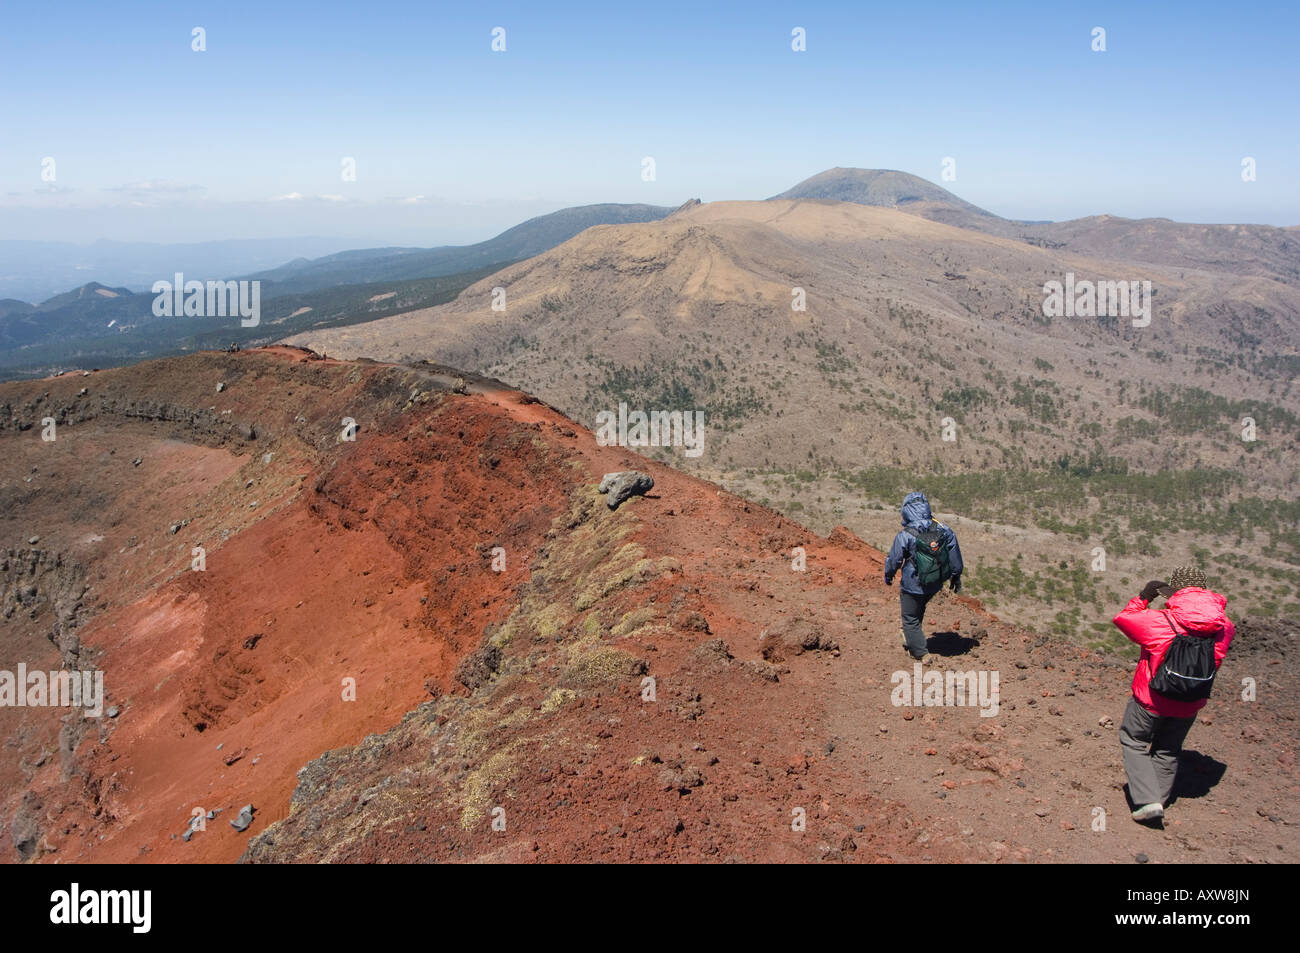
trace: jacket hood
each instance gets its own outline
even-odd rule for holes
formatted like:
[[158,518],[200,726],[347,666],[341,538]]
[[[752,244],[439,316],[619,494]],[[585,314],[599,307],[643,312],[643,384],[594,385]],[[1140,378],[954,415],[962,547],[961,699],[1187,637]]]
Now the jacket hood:
[[1227,624],[1226,609],[1226,598],[1218,593],[1205,589],[1194,587],[1187,587],[1172,594],[1166,600],[1165,606],[1177,622],[1191,633],[1213,634],[1224,628]]
[[923,528],[928,528],[932,518],[930,505],[924,493],[920,492],[912,492],[906,496],[901,508],[902,525]]

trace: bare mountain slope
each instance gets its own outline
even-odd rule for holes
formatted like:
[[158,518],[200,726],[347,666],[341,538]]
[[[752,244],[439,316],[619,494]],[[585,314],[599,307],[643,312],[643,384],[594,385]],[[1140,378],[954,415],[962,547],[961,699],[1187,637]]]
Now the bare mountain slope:
[[1300,239],[1295,229],[1253,224],[1199,224],[1175,222],[1167,219],[1130,219],[1103,215],[1056,223],[1027,225],[1014,233],[1022,240],[1085,255],[1237,275],[1257,275],[1300,286]]
[[445,276],[530,257],[554,246],[596,223],[626,223],[652,221],[662,218],[670,212],[671,208],[637,204],[597,204],[563,209],[527,220],[490,239],[470,245],[429,248],[389,248],[346,251],[313,260],[301,260],[249,276],[268,284],[268,295],[299,293],[341,285],[400,281]]
[[949,191],[922,178],[902,171],[836,167],[813,176],[772,198],[777,199],[814,199],[849,202],[877,207],[896,208],[942,223],[979,230],[998,235],[1014,235],[1020,223],[1002,218],[963,200]]
[[931,220],[1090,257],[1167,266],[1266,276],[1300,286],[1300,243],[1294,229],[1244,224],[1222,225],[1181,223],[1162,218],[1128,219],[1107,214],[1059,222],[1025,222],[1006,219],[975,206],[927,180],[903,172],[852,168],[834,168],[809,178],[775,198],[823,199],[899,209]]
[[[1251,405],[1279,438],[1300,406],[1290,388],[1300,330],[1300,291],[1268,278],[1136,265],[1081,256],[936,223],[898,211],[850,204],[775,200],[701,204],[654,224],[590,229],[556,249],[474,284],[449,305],[293,340],[343,356],[424,357],[476,369],[519,383],[584,422],[623,399],[648,407],[686,410],[684,402],[708,411],[711,443],[701,462],[714,466],[815,463],[854,467],[867,458],[903,466],[942,457],[950,467],[987,467],[1046,461],[1100,447],[1143,468],[1181,465],[1194,459],[1227,466],[1242,459],[1241,441],[1229,439],[1236,405],[1212,409],[1203,431],[1176,444],[1135,444],[1125,436],[1163,411],[1149,394],[1158,390],[1173,400],[1191,383]],[[1128,318],[1044,317],[1042,286],[1071,273],[1080,279],[1152,281],[1151,326],[1135,329]],[[1261,476],[1282,479],[1295,441],[1290,435],[1252,449]],[[960,425],[955,443],[939,439],[944,416]],[[493,288],[504,289],[505,311],[493,311]],[[791,309],[796,288],[806,293],[806,311]]]
[[[915,672],[899,646],[896,593],[880,581],[881,554],[841,528],[824,537],[694,477],[595,441],[590,431],[526,395],[448,368],[341,362],[290,349],[205,354],[87,375],[0,385],[0,643],[7,666],[98,668],[108,697],[102,719],[50,707],[0,707],[0,820],[6,860],[34,862],[259,862],[484,860],[873,861],[1017,860],[1295,861],[1295,655],[1281,629],[1244,626],[1224,679],[1258,678],[1259,702],[1247,704],[1225,689],[1196,729],[1167,829],[1155,832],[1127,821],[1115,721],[1127,691],[1128,665],[997,621],[973,599],[943,594],[928,617],[934,671],[1000,673],[997,705],[895,705],[896,678]],[[604,473],[631,465],[654,476],[654,490],[611,511],[595,487]],[[230,823],[246,803],[256,810],[244,831]],[[355,441],[340,439],[343,416],[358,421]],[[40,439],[45,416],[59,424],[54,442]],[[791,564],[795,546],[807,548],[805,570]],[[206,548],[205,569],[193,566],[193,547]],[[209,820],[186,838],[195,811]]]

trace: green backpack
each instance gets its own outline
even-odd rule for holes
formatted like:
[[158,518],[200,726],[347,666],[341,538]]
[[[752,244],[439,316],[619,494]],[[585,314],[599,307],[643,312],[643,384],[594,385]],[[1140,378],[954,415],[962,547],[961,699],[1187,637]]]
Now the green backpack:
[[929,529],[922,531],[909,527],[904,528],[915,540],[913,548],[913,564],[920,584],[926,588],[940,584],[951,577],[951,573],[946,535],[937,523],[932,523]]

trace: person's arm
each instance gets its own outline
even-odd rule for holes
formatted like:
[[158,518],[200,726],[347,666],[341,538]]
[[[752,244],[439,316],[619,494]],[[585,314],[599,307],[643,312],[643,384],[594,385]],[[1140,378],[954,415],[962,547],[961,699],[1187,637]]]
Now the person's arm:
[[905,532],[901,532],[896,535],[885,561],[884,572],[884,580],[887,585],[892,585],[893,577],[901,566],[906,556],[906,548],[907,540],[911,538]]
[[948,527],[948,546],[949,566],[951,574],[951,587],[953,591],[960,591],[962,586],[961,577],[964,567],[962,558],[956,534],[952,529]]
[[1147,606],[1154,595],[1155,587],[1164,586],[1164,582],[1152,581],[1147,584],[1142,593],[1132,599],[1121,612],[1114,617],[1113,622],[1129,639],[1144,648],[1150,650],[1160,634],[1153,626],[1157,619],[1156,614],[1148,611]]
[[1231,621],[1227,621],[1222,634],[1216,641],[1215,648],[1215,655],[1216,667],[1221,664],[1227,653],[1230,644],[1235,636],[1235,626]]

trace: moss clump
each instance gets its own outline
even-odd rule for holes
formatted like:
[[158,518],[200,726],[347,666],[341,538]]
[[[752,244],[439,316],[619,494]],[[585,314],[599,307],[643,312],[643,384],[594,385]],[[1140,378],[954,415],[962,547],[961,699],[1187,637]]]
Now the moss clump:
[[530,594],[525,596],[506,621],[489,640],[492,645],[502,649],[519,636],[525,636],[534,641],[555,641],[572,620],[572,612],[560,603],[553,603],[536,608],[540,600]]
[[611,631],[611,636],[620,637],[639,628],[654,618],[657,612],[651,607],[642,607],[626,613]]
[[555,688],[547,697],[543,702],[541,706],[541,712],[544,714],[550,714],[558,710],[576,697],[576,692],[567,688]]
[[[458,744],[461,754],[471,761],[481,759],[490,748],[493,739],[521,727],[532,715],[532,706],[521,704],[522,699],[518,693],[507,695],[495,704],[483,707],[468,707],[461,714],[462,724]],[[503,691],[519,687],[520,679],[514,676],[507,685],[501,686]]]
[[[590,583],[576,599],[576,608],[581,611],[589,608],[618,590],[634,582],[641,582],[651,577],[655,571],[654,559],[642,558],[632,565]],[[640,552],[640,548],[630,544],[622,549],[620,553],[632,548]]]
[[657,637],[668,638],[673,636],[674,630],[671,625],[659,620],[641,626],[628,633],[626,638],[644,643]]
[[629,678],[642,673],[646,666],[624,650],[603,646],[572,653],[570,659],[561,676],[560,681],[562,685],[582,689],[605,687],[624,682]]
[[681,561],[674,557],[667,556],[660,558],[656,566],[657,570],[662,574],[681,573],[683,569]]
[[498,787],[508,783],[514,776],[513,752],[517,745],[511,745],[491,756],[483,766],[470,773],[462,787],[461,794],[462,807],[460,820],[461,828],[469,829],[481,822],[491,806],[491,796]]

